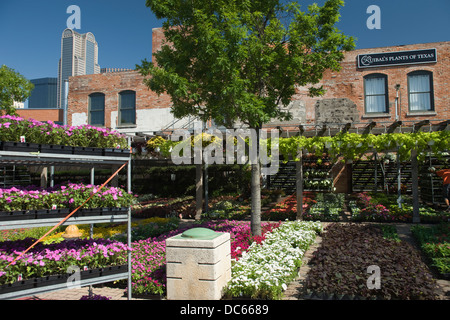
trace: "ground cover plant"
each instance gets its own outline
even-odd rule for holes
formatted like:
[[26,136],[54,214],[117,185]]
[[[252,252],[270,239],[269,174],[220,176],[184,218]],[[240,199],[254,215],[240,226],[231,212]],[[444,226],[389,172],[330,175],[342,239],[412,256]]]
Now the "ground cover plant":
[[[435,299],[435,281],[419,254],[411,245],[402,241],[392,240],[392,236],[385,236],[389,233],[374,225],[352,224],[345,225],[339,224],[330,224],[322,236],[322,244],[314,254],[310,262],[311,268],[307,275],[306,284],[306,295],[325,293],[332,296],[336,299],[340,299],[345,295],[351,298],[355,296],[366,299]],[[380,268],[380,288],[369,289],[368,282],[371,274],[367,271],[369,266],[375,266]]]
[[411,231],[418,244],[427,257],[431,266],[435,268],[439,276],[449,279],[450,277],[450,223],[441,223],[440,225],[428,226],[416,225],[411,227]]
[[314,221],[318,220],[323,221],[339,221],[343,208],[345,198],[344,194],[340,193],[337,194],[333,193],[318,193],[315,198],[316,203],[312,204],[306,212],[304,212],[303,216],[305,220],[310,220]]
[[322,225],[318,222],[297,221],[291,222],[289,221],[282,224],[277,228],[267,233],[264,241],[252,243],[245,254],[232,266],[232,278],[225,291],[226,296],[237,297],[257,298],[268,299],[279,299],[289,283],[295,278],[298,272],[304,253],[314,241],[316,237],[322,230]]

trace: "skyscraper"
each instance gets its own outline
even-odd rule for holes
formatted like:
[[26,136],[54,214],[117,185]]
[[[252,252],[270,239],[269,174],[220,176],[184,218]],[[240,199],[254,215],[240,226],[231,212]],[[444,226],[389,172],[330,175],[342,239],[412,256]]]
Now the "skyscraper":
[[64,81],[73,76],[100,73],[100,67],[98,63],[98,45],[93,34],[90,32],[84,34],[80,34],[71,29],[65,29],[62,34],[61,45],[61,56],[58,69],[58,79],[57,102],[58,107],[64,107],[65,88]]
[[33,79],[29,81],[34,84],[34,88],[32,91],[28,101],[28,108],[57,108],[57,78],[41,78],[37,79]]

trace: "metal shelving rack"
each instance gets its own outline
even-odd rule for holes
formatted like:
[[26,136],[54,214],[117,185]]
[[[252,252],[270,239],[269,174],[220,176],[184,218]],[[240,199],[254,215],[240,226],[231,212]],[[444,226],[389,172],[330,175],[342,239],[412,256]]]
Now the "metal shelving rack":
[[[93,173],[94,167],[103,166],[111,167],[112,166],[122,165],[127,161],[127,188],[129,193],[131,190],[131,155],[126,157],[119,157],[95,155],[82,155],[70,154],[23,152],[15,151],[4,151],[0,150],[0,165],[56,166],[54,165],[73,166],[85,166],[90,167]],[[131,247],[131,208],[128,208],[128,214],[110,214],[104,215],[79,217],[73,216],[66,220],[62,225],[80,224],[108,223],[127,222],[127,237],[128,247]],[[128,279],[128,299],[131,300],[131,252],[129,249],[127,258],[128,266],[127,272],[87,279],[80,279],[79,286],[87,286],[119,280]],[[46,218],[42,219],[30,219],[7,221],[1,221],[0,230],[20,228],[28,228],[46,226],[54,226],[62,220],[58,218]],[[15,299],[48,292],[67,289],[67,283],[51,285],[7,293],[0,295],[0,300],[5,299]]]

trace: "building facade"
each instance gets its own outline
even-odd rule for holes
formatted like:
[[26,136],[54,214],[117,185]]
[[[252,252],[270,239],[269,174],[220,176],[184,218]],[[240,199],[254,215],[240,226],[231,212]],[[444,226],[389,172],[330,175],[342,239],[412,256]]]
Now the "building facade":
[[391,123],[397,120],[407,124],[423,120],[437,121],[450,119],[450,96],[448,92],[450,77],[450,42],[431,43],[363,49],[347,52],[341,64],[342,68],[339,72],[327,71],[324,75],[322,84],[326,90],[325,95],[317,98],[310,98],[306,96],[307,88],[298,88],[297,95],[292,99],[299,104],[299,114],[305,117],[297,119],[302,123],[337,123],[358,122],[365,123],[373,121],[377,123]]
[[[356,50],[345,53],[345,57],[341,64],[342,68],[339,72],[326,71],[320,84],[327,91],[323,96],[311,98],[307,96],[308,87],[299,87],[288,108],[294,117],[290,122],[280,122],[275,119],[266,126],[294,126],[303,125],[318,126],[326,124],[330,127],[350,123],[364,125],[373,121],[381,125],[398,120],[406,123],[412,123],[427,119],[432,122],[450,119],[449,71],[450,59],[450,42],[430,43]],[[170,97],[166,95],[159,96],[147,88],[143,83],[143,78],[136,70],[70,77],[67,120],[71,125],[89,124],[109,127],[127,132],[154,132],[169,128],[181,128],[193,123],[192,119],[175,120],[170,112],[171,102]],[[153,53],[161,47],[163,37],[162,28],[154,28],[153,33]],[[194,127],[202,125],[194,122]]]
[[34,88],[29,98],[28,103],[28,108],[57,108],[57,78],[41,78],[37,79],[33,79],[29,81],[34,84]]
[[100,67],[98,63],[98,45],[93,34],[89,32],[85,34],[80,34],[71,29],[65,29],[62,34],[61,43],[61,57],[59,63],[58,72],[57,95],[57,107],[64,107],[65,91],[64,81],[69,79],[69,77],[83,75],[100,73]]

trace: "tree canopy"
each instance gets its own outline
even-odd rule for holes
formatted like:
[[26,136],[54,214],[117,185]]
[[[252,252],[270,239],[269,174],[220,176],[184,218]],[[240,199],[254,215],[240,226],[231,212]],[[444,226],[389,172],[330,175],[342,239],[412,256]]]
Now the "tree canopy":
[[[281,107],[289,104],[297,86],[316,85],[320,80],[325,69],[339,70],[343,52],[354,48],[354,39],[341,34],[335,25],[339,18],[339,10],[344,2],[340,0],[329,0],[321,7],[315,4],[308,7],[309,12],[303,12],[297,2],[284,2],[277,0],[206,1],[202,0],[148,0],[147,4],[159,19],[165,19],[163,26],[165,38],[161,50],[155,53],[156,61],[150,62],[144,60],[138,68],[143,75],[151,75],[145,81],[154,92],[170,94],[173,102],[172,110],[175,117],[200,116],[205,120],[214,119],[216,123],[231,129],[237,120],[253,128],[258,128],[272,119],[289,120],[291,115]],[[314,96],[324,93],[322,88],[311,86],[310,94]]]
[[4,65],[0,68],[0,115],[5,114],[14,115],[16,114],[16,110],[14,106],[14,101],[22,102],[26,100],[30,95],[34,87],[35,86],[22,75],[14,70]]
[[[322,7],[315,4],[308,6],[308,11],[302,11],[298,2],[275,0],[219,0],[215,1],[197,0],[147,0],[146,4],[154,13],[158,19],[164,19],[163,30],[165,38],[160,50],[154,54],[155,61],[144,60],[137,68],[144,77],[148,87],[157,93],[170,95],[173,104],[171,110],[175,117],[197,116],[205,121],[213,119],[216,124],[231,129],[239,122],[257,131],[257,149],[259,145],[259,129],[272,119],[289,120],[292,116],[284,107],[288,106],[298,86],[309,86],[309,95],[314,96],[323,94],[323,88],[314,86],[319,83],[325,70],[338,71],[345,52],[354,48],[354,39],[341,33],[336,26],[340,16],[339,11],[344,4],[343,0],[327,0]],[[260,220],[260,162],[252,163],[252,234],[261,235]]]

